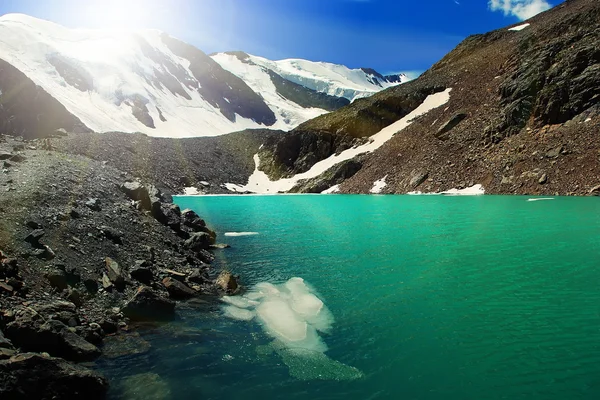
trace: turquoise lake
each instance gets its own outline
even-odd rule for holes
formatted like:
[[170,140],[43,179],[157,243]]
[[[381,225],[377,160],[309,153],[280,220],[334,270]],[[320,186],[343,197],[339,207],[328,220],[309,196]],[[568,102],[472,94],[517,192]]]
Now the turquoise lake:
[[[256,318],[246,322],[225,317],[223,304],[214,301],[198,302],[180,308],[181,321],[143,332],[141,337],[152,346],[147,352],[101,361],[100,368],[114,381],[113,398],[122,398],[118,383],[130,375],[149,372],[160,376],[164,391],[151,390],[156,398],[197,399],[600,399],[600,199],[558,197],[552,200],[528,201],[529,197],[491,196],[462,197],[428,196],[291,195],[287,196],[230,196],[176,197],[181,208],[193,208],[219,235],[218,241],[230,244],[232,248],[216,251],[216,266],[237,273],[247,288],[265,281],[277,285],[297,276],[311,286],[334,318],[329,332],[317,334],[328,350],[297,354],[279,346]],[[246,236],[224,236],[228,232],[257,232]]]

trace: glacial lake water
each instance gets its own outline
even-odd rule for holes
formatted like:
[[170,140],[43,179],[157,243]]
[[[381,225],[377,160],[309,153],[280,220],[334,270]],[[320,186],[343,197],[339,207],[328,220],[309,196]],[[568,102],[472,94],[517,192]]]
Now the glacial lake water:
[[[274,338],[273,330],[286,329],[286,310],[274,308],[269,316],[276,327],[267,327],[257,316],[247,322],[224,316],[227,305],[213,302],[180,308],[181,321],[141,333],[151,347],[147,351],[100,361],[101,368],[113,381],[112,398],[125,398],[124,389],[143,398],[202,399],[553,399],[600,399],[600,201],[595,198],[556,198],[552,200],[528,201],[529,197],[491,196],[466,197],[416,196],[300,195],[296,196],[230,196],[176,197],[176,204],[197,211],[231,248],[216,251],[217,265],[239,274],[247,287],[266,282],[279,286],[298,276],[308,285],[307,300],[317,296],[332,315],[327,332],[311,331],[319,347],[298,352]],[[127,382],[128,376],[149,372],[161,380],[143,378]],[[257,232],[253,235],[223,236],[228,232]]]

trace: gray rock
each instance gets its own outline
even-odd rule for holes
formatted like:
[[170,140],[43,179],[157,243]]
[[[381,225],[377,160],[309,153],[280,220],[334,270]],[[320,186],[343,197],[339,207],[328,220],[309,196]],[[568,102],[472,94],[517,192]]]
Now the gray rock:
[[135,181],[133,182],[126,182],[120,186],[120,190],[126,194],[131,200],[138,201],[140,202],[140,205],[143,210],[151,210],[151,200],[147,189],[139,182]]
[[413,189],[414,189],[421,185],[429,176],[428,172],[426,171],[413,171],[409,184],[409,186]]
[[24,156],[19,154],[16,154],[9,158],[9,161],[16,162],[22,162],[26,160],[26,156],[25,158]]
[[81,366],[69,363],[59,358],[45,357],[39,354],[25,353],[14,356],[9,359],[0,361],[0,397],[4,399],[18,400],[39,399],[43,400],[60,399],[77,399],[100,400],[105,398],[108,388],[108,382],[102,375]]
[[134,296],[125,306],[122,310],[124,315],[133,321],[171,320],[175,314],[175,303],[168,299],[162,297],[148,287],[142,286],[144,287],[139,288]]
[[66,274],[65,272],[59,269],[52,269],[46,273],[45,276],[48,281],[52,287],[60,291],[65,290],[68,286]]
[[25,351],[46,352],[53,356],[60,357],[70,361],[90,361],[96,358],[100,355],[100,350],[95,346],[85,340],[73,332],[62,322],[58,320],[49,320],[45,322],[34,316],[25,315],[6,325],[6,334],[14,344]]
[[103,225],[99,229],[104,236],[111,241],[116,244],[123,244],[122,239],[122,233],[111,227]]
[[162,282],[170,296],[175,299],[187,299],[195,296],[198,293],[192,289],[184,283],[178,280],[171,277],[166,277]]
[[562,149],[563,151],[563,146],[559,146],[555,148],[550,150],[546,153],[546,157],[549,158],[558,158],[561,153]]
[[90,198],[84,205],[93,211],[101,211],[101,203],[99,199],[95,198]]
[[215,282],[218,288],[229,294],[234,294],[239,290],[239,286],[238,279],[234,275],[227,271],[222,271],[217,278]]
[[174,204],[170,204],[160,203],[160,206],[156,212],[154,216],[158,221],[164,225],[168,226],[176,231],[180,231],[181,215],[180,207]]
[[450,131],[466,118],[467,118],[467,114],[463,113],[458,113],[440,127],[434,136],[442,140],[446,140],[448,137],[447,133]]
[[30,233],[29,234],[25,239],[25,241],[37,247],[40,246],[40,239],[45,235],[45,231],[42,229],[36,229]]
[[122,291],[125,287],[125,279],[122,273],[121,268],[117,262],[113,260],[109,257],[106,257],[105,261],[106,267],[106,274],[108,278],[114,285],[117,290]]
[[0,151],[0,160],[7,160],[9,159],[14,155],[10,153],[5,151]]
[[209,282],[209,277],[207,272],[203,271],[200,269],[195,269],[188,277],[188,281],[193,283],[200,284],[206,283]]
[[190,236],[184,243],[185,247],[193,251],[205,250],[211,247],[209,246],[214,243],[211,235],[205,232],[193,232]]

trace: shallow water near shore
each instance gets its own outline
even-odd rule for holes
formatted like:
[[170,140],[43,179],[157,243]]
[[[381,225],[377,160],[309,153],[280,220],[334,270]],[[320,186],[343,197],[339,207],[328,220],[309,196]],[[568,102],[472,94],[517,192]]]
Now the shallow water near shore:
[[[181,321],[142,332],[141,338],[151,345],[150,349],[134,355],[100,359],[99,367],[112,381],[111,397],[135,396],[134,385],[147,391],[138,398],[209,399],[407,399],[600,399],[600,201],[596,198],[558,198],[542,201],[527,201],[531,197],[509,196],[451,197],[433,196],[297,196],[235,196],[175,197],[175,203],[198,212],[231,248],[215,251],[217,265],[240,275],[248,288],[269,283],[280,289],[293,278],[301,278],[307,285],[301,295],[313,295],[306,304],[318,311],[322,301],[332,318],[324,323],[306,318],[316,335],[314,347],[300,349],[275,334],[280,313],[268,314],[269,326],[250,307],[246,318],[233,319],[225,315],[229,304],[212,302],[191,304],[180,309]],[[289,339],[296,332],[284,332]]]

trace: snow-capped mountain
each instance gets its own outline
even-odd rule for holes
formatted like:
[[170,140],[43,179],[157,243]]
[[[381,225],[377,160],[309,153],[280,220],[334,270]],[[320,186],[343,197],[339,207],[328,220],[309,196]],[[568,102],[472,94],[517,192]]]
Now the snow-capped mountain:
[[352,70],[343,66],[299,60],[271,61],[263,58],[220,53],[210,57],[198,49],[159,31],[151,30],[136,32],[72,29],[21,14],[8,14],[0,17],[0,111],[5,131],[32,136],[30,116],[21,115],[20,109],[36,114],[38,129],[47,126],[103,132],[111,131],[140,132],[153,136],[178,137],[213,136],[250,128],[268,128],[290,130],[303,122],[343,106],[358,97],[363,97],[399,83],[399,76],[387,78],[369,69]]
[[216,61],[225,69],[244,79],[244,72],[252,67],[259,67],[265,71],[276,74],[285,79],[315,91],[337,97],[342,97],[352,101],[358,98],[369,96],[383,89],[391,87],[410,80],[405,74],[383,76],[375,70],[369,68],[351,69],[346,66],[324,62],[316,62],[300,59],[287,59],[275,61],[241,52],[226,52],[212,55],[212,58]]

